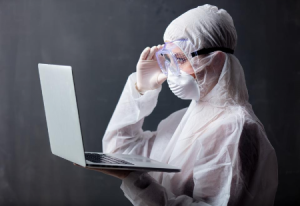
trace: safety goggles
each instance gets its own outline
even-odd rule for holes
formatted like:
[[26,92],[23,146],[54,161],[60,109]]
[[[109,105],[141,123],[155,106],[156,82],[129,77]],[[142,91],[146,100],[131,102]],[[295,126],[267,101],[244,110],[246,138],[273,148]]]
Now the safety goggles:
[[204,48],[199,50],[196,50],[191,42],[187,39],[181,39],[170,42],[166,42],[163,48],[156,52],[156,58],[162,72],[167,76],[169,71],[173,74],[177,76],[181,76],[181,70],[186,73],[190,74],[194,73],[194,66],[199,64],[195,61],[195,57],[199,55],[206,54],[219,50],[224,52],[233,54],[234,51],[232,49],[221,47],[208,48]]

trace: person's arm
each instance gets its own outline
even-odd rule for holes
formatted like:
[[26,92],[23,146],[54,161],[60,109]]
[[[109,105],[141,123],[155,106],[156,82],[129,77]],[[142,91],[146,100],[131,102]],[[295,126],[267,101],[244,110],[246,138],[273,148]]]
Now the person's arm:
[[132,73],[128,78],[116,108],[110,121],[103,138],[103,152],[108,153],[117,153],[136,154],[145,156],[149,156],[149,152],[151,149],[152,143],[155,137],[156,132],[147,131],[143,131],[142,127],[144,120],[144,118],[150,114],[156,106],[159,93],[161,90],[161,85],[156,89],[147,91],[142,95],[137,91],[136,86],[136,73]]
[[[227,205],[230,197],[230,193],[231,175],[222,175],[231,170],[231,163],[221,164],[215,165],[215,169],[211,168],[206,169],[194,167],[194,184],[193,197],[182,195],[176,196],[170,191],[166,191],[166,188],[161,185],[147,173],[139,172],[132,172],[125,178],[123,180],[120,188],[123,190],[124,194],[131,202],[134,206],[146,206],[144,205],[159,206],[223,206]],[[222,188],[220,188],[222,184]]]
[[[193,192],[192,196],[182,195],[176,195],[171,192],[173,191],[167,191],[165,187],[160,184],[147,173],[135,172],[131,172],[127,177],[123,179],[121,187],[125,195],[135,206],[144,205],[177,206],[200,206],[204,205],[219,206],[224,206],[228,204],[231,192],[232,191],[236,191],[231,186],[233,180],[236,187],[238,184],[237,180],[238,176],[237,171],[238,151],[239,127],[233,126],[230,122],[229,125],[221,125],[215,128],[211,128],[211,133],[206,137],[201,137],[207,139],[207,141],[201,142],[197,156],[192,169],[193,171]],[[172,182],[173,187],[176,187],[176,182]],[[231,125],[231,129],[228,129],[230,124]]]

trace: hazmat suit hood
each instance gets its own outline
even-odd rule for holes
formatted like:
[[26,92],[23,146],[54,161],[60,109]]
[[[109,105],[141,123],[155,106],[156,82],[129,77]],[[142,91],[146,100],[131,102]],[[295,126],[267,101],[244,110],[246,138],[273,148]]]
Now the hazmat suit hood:
[[[233,21],[230,15],[223,9],[218,10],[217,6],[205,5],[190,10],[172,21],[164,32],[164,41],[173,41],[179,39],[188,39],[192,45],[186,45],[181,49],[187,54],[193,52],[194,49],[199,50],[205,48],[210,48],[219,47],[228,48],[234,50],[237,42],[237,36]],[[248,100],[248,96],[243,69],[238,60],[233,54],[226,53],[225,63],[221,73],[211,66],[214,57],[217,53],[213,52],[203,58],[196,56],[190,59],[190,62],[194,70],[199,88],[200,88],[201,101],[208,101],[215,105],[224,106],[231,104],[245,104]]]

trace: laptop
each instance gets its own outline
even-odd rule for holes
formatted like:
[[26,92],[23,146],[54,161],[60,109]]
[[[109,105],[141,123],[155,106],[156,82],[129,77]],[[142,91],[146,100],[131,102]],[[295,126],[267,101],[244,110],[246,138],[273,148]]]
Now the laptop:
[[143,156],[113,153],[91,152],[86,152],[85,153],[80,124],[80,119],[77,104],[72,70],[71,66],[44,64],[40,63],[38,66],[45,112],[46,119],[51,150],[53,154],[62,158],[68,160],[84,167],[107,169],[128,170],[156,171],[167,172],[181,172],[180,168],[151,159]]

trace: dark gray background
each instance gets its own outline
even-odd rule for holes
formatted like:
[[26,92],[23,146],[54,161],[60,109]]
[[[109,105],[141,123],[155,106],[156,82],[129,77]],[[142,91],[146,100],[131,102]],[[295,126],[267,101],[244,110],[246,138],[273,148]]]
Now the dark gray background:
[[[73,66],[83,135],[86,151],[102,151],[101,140],[127,78],[134,71],[140,53],[145,47],[162,43],[164,30],[171,21],[184,12],[199,5],[209,3],[225,9],[232,15],[238,34],[238,44],[236,54],[244,68],[251,103],[255,112],[264,125],[269,138],[277,153],[279,165],[279,185],[275,205],[300,205],[300,128],[299,108],[300,98],[300,42],[299,38],[300,18],[300,1],[293,0],[267,1],[258,0],[254,1],[228,0],[206,1],[173,1],[120,0],[116,1],[84,0],[43,0],[1,0],[0,5],[0,205],[131,205],[119,188],[121,181],[103,174],[76,167],[69,162],[51,155],[37,66],[38,62]],[[161,120],[180,108],[188,106],[189,102],[181,100],[174,96],[164,83],[158,104],[153,113],[145,120],[144,129],[155,130]]]

